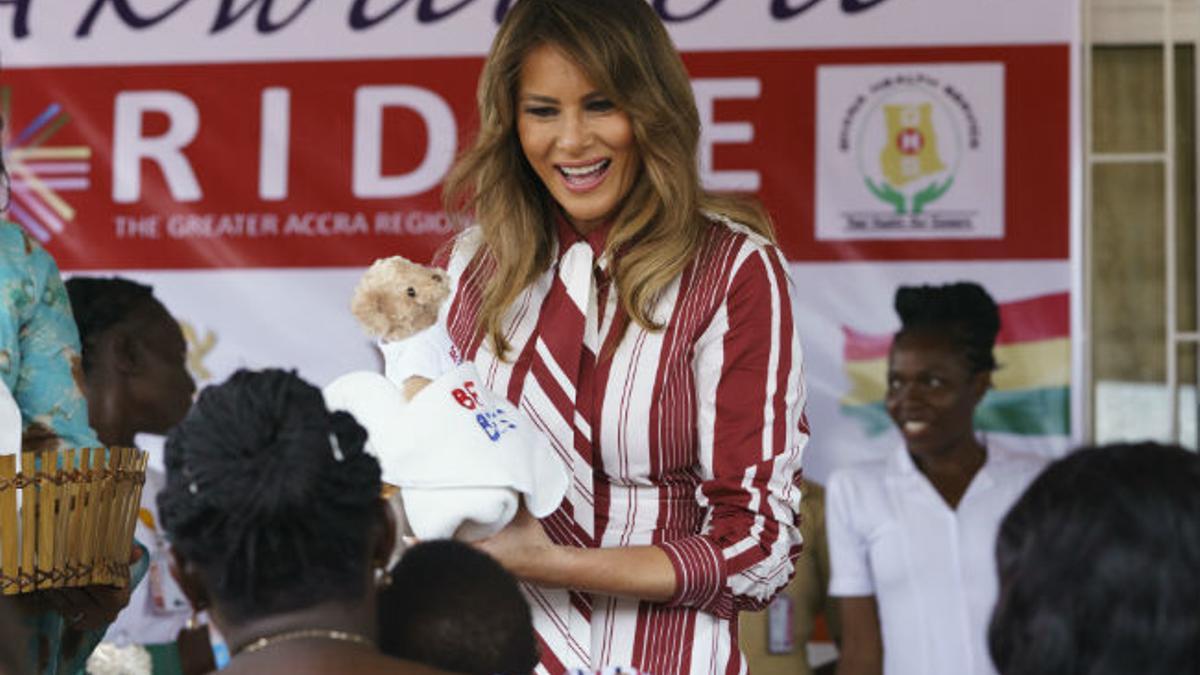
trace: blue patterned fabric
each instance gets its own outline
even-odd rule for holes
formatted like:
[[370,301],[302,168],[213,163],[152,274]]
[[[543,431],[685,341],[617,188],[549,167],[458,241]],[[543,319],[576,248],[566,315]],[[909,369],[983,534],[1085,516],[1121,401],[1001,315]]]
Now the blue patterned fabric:
[[12,223],[0,221],[0,377],[12,393],[21,411],[25,433],[40,436],[53,433],[63,447],[94,447],[100,444],[89,426],[86,403],[75,377],[81,377],[79,338],[66,291],[53,258],[20,228]]
[[[19,227],[9,222],[0,221],[0,377],[11,392],[21,411],[26,447],[95,447],[101,445],[89,425],[86,403],[77,379],[82,377],[79,337],[66,292],[54,259]],[[85,633],[77,651],[69,662],[59,653],[65,625],[62,616],[55,612],[44,612],[24,619],[32,636],[29,647],[30,662],[39,665],[42,675],[82,672],[83,662],[102,636],[104,630]],[[130,573],[134,585],[145,575],[149,558],[146,554]],[[9,453],[18,449],[3,448]]]

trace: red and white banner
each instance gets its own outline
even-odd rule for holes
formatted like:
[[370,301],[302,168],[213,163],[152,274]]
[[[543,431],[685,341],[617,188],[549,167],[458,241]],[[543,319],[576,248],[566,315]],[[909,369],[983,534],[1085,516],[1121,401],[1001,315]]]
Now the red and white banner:
[[[5,118],[4,149],[13,189],[8,215],[44,242],[67,273],[119,273],[151,283],[187,328],[193,369],[202,380],[221,379],[237,366],[291,365],[321,384],[348,370],[375,367],[378,358],[347,312],[350,292],[363,266],[392,253],[426,261],[451,233],[440,205],[440,181],[475,129],[474,91],[482,60],[507,0],[0,0],[0,112]],[[894,331],[889,305],[896,283],[966,278],[981,280],[1001,301],[1071,292],[1073,45],[1078,10],[1076,0],[651,0],[686,57],[704,124],[700,161],[705,183],[712,188],[757,192],[772,212],[795,277],[797,314],[813,389],[811,474],[865,455],[892,437],[847,411],[858,391],[848,379],[846,330]]]

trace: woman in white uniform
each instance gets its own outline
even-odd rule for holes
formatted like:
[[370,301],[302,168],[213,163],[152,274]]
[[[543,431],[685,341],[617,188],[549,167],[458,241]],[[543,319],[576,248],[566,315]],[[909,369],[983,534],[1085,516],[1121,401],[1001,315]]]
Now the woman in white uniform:
[[881,460],[835,472],[828,487],[828,534],[832,566],[830,594],[840,598],[844,634],[838,674],[937,675],[994,674],[986,647],[986,627],[996,596],[994,545],[999,520],[1041,468],[1039,460],[1000,448],[975,434],[973,412],[989,388],[997,365],[992,351],[1000,326],[997,305],[977,283],[959,283],[938,287],[901,287],[894,302],[903,326],[893,341],[888,363],[886,407],[903,437],[903,444]]

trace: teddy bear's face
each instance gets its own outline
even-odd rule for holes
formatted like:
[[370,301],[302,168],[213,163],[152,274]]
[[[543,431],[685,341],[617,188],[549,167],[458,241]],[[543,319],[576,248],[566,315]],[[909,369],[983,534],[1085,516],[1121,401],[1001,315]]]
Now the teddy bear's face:
[[449,286],[445,274],[439,270],[421,268],[408,271],[398,277],[396,281],[400,284],[395,295],[396,300],[393,312],[398,316],[407,316],[411,318],[411,325],[414,332],[427,328],[436,322],[439,307],[449,294]]
[[398,256],[377,261],[364,275],[357,288],[351,309],[369,333],[388,341],[404,339],[433,325],[437,319],[439,307],[449,295],[449,282],[445,273],[439,269],[422,266]]

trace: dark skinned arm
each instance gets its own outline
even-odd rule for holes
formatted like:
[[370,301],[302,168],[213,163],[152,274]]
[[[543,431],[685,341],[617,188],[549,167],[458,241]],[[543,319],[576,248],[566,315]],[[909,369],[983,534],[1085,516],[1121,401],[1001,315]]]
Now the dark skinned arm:
[[837,675],[881,675],[883,670],[883,649],[881,631],[875,596],[858,596],[840,598],[842,637]]

